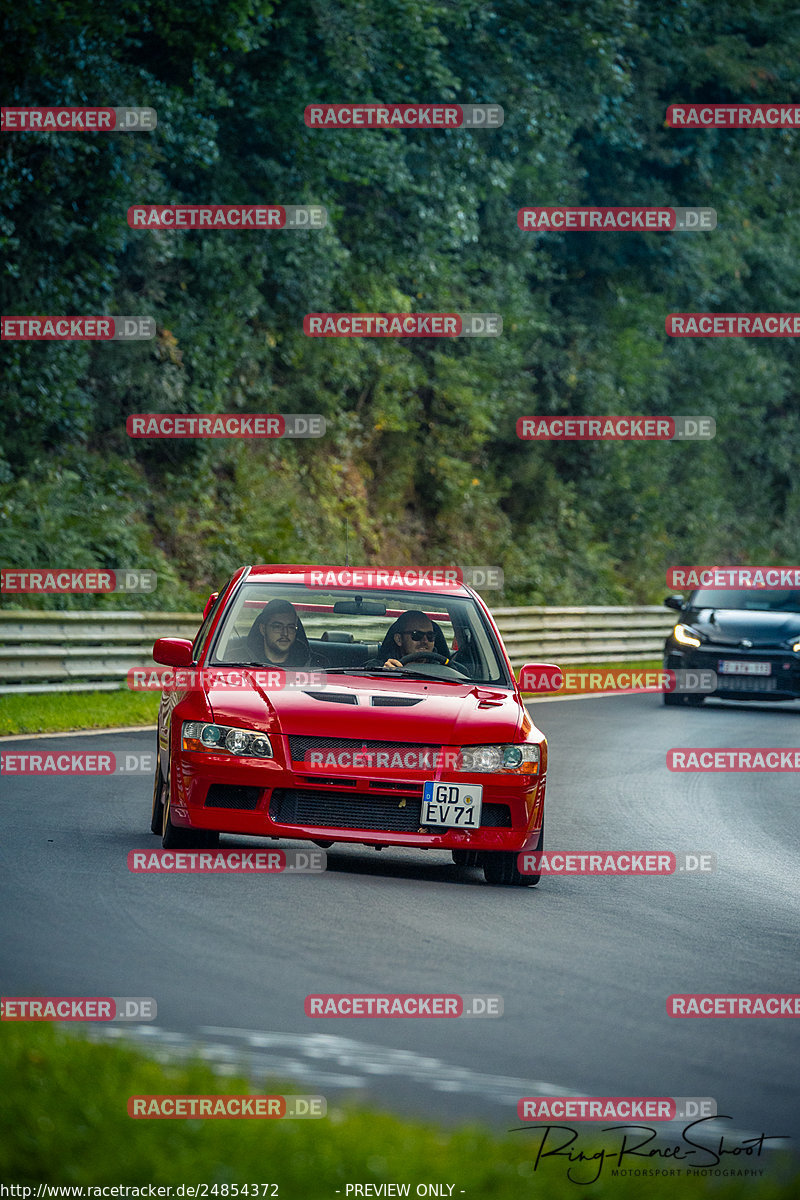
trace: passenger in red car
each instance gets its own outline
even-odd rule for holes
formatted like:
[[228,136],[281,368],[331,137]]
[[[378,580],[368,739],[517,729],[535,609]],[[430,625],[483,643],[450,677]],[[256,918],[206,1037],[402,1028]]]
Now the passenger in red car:
[[253,654],[254,660],[262,661],[267,665],[271,665],[291,668],[323,665],[319,657],[311,652],[304,628],[292,604],[285,600],[273,599],[264,608],[254,622],[247,639],[248,648]]

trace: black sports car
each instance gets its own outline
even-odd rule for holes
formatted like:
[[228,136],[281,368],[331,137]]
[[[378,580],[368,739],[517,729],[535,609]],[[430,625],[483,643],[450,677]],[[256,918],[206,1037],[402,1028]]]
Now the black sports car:
[[[700,589],[692,592],[686,600],[676,594],[665,599],[665,605],[680,612],[680,618],[664,646],[664,666],[668,668],[705,669],[715,671],[717,678],[716,690],[705,694],[729,700],[800,700],[800,590],[720,590]],[[666,705],[701,705],[706,696],[702,694],[678,694],[664,692],[663,698]]]

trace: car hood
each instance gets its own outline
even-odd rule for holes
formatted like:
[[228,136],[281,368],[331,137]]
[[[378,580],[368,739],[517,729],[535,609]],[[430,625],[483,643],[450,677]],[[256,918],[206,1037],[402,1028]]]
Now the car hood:
[[747,639],[755,646],[778,646],[794,636],[800,636],[800,613],[786,613],[751,610],[701,609],[692,617],[687,617],[685,621],[703,634],[709,641],[718,644],[734,646]]
[[446,745],[501,743],[517,740],[525,711],[520,699],[510,690],[485,685],[386,680],[337,676],[329,679],[326,687],[266,691],[253,678],[251,673],[243,673],[245,685],[233,692],[224,688],[209,687],[207,694],[216,722],[260,728],[267,732],[324,737],[356,737],[371,740]]

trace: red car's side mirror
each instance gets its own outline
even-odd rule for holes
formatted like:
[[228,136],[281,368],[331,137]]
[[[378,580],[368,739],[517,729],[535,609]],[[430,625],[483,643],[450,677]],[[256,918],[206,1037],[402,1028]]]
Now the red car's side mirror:
[[178,668],[190,666],[193,662],[192,651],[192,642],[186,639],[174,638],[158,638],[154,644],[152,654],[155,661],[162,664]]
[[556,691],[560,690],[563,685],[563,670],[557,665],[545,663],[530,663],[522,666],[519,672],[519,685],[520,691],[530,693]]

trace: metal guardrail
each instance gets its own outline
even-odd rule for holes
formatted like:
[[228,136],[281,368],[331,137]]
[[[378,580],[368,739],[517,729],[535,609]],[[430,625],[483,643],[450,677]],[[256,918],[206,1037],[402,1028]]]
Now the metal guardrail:
[[[36,610],[0,610],[0,695],[58,691],[115,690],[124,687],[129,668],[153,666],[152,645],[156,638],[166,636],[193,638],[201,622],[201,613],[40,611]],[[632,662],[660,657],[664,638],[675,623],[676,616],[660,606],[576,607],[535,606],[519,608],[500,608],[492,610],[515,670],[526,661],[550,661],[561,665],[609,661]]]

